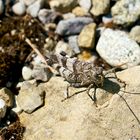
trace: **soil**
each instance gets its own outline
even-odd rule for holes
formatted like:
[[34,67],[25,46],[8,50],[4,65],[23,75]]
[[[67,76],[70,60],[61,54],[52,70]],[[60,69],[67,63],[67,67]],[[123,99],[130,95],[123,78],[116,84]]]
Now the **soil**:
[[27,57],[30,53],[32,51],[31,49],[25,41],[25,38],[28,38],[39,47],[43,46],[45,39],[47,35],[46,33],[40,24],[36,19],[33,19],[29,16],[25,16],[23,17],[5,17],[1,20],[0,25],[0,71],[0,87],[7,86],[10,82],[11,88],[17,82],[21,76],[21,69],[24,64]]

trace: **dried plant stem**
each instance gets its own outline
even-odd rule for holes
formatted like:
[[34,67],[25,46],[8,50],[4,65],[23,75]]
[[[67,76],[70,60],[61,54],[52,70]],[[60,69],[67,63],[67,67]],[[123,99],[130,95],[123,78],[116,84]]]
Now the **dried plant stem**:
[[37,48],[37,46],[35,44],[31,43],[31,42],[27,37],[25,40],[27,43],[35,52],[41,59],[43,63],[45,63],[48,68],[52,71],[54,71],[54,69],[48,65],[44,57]]

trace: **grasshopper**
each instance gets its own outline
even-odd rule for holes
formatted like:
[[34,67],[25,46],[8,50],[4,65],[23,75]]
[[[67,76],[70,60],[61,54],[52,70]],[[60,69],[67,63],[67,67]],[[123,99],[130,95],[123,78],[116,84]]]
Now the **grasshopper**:
[[[39,51],[36,46],[31,43],[29,39],[26,39],[26,41],[33,49],[42,59],[45,64],[51,69],[54,68],[58,73],[59,71],[60,76],[64,78],[69,84],[67,87],[66,92],[66,97],[63,101],[71,97],[70,95],[69,97],[69,88],[72,87],[78,88],[81,87],[87,87],[86,91],[87,95],[95,102],[96,105],[96,89],[102,87],[104,83],[105,76],[110,73],[114,71],[115,71],[116,68],[121,67],[119,66],[117,67],[105,72],[103,71],[103,67],[99,66],[97,66],[92,62],[86,62],[78,60],[76,57],[72,58],[70,57],[64,52],[63,51],[59,54],[52,54],[48,57],[44,57]],[[93,88],[94,86],[94,93],[92,97],[89,93],[91,88]],[[122,82],[122,81],[118,79],[116,73],[115,75],[116,79]],[[123,83],[125,84],[124,81]],[[83,91],[85,91],[84,89]]]

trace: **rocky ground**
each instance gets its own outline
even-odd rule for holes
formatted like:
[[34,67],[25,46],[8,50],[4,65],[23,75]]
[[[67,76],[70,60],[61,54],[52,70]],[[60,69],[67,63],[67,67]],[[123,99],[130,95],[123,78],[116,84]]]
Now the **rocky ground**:
[[[0,140],[23,140],[21,139],[30,140],[93,140],[140,140],[140,65],[140,0],[133,1],[131,0],[120,0],[118,1],[110,0],[37,0],[0,0]],[[85,61],[92,62],[97,66],[101,66],[106,71],[114,67],[119,67],[116,73],[119,80],[112,74],[107,76],[102,87],[96,90],[97,106],[89,97],[86,92],[79,92],[86,88],[70,88],[70,92],[71,98],[64,100],[65,96],[64,93],[68,84],[60,75],[48,67],[34,51],[31,46],[37,47],[44,57],[53,53],[58,54],[62,51],[66,52],[71,57],[76,57],[80,60]],[[89,92],[92,96],[94,88]],[[126,86],[124,88],[124,83],[120,81],[125,81]]]

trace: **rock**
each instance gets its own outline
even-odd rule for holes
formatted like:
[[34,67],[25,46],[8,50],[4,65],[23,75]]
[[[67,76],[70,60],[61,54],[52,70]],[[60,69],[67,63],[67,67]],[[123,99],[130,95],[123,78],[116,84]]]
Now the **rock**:
[[39,80],[45,82],[49,81],[49,80],[52,76],[53,75],[49,68],[48,68],[44,65],[40,65],[42,64],[38,65],[34,65],[32,73],[32,77],[36,79],[37,80]]
[[76,7],[72,10],[72,12],[73,14],[78,17],[79,16],[80,17],[89,15],[84,8],[78,6]]
[[23,2],[18,2],[12,6],[12,9],[15,14],[21,16],[25,14],[26,10],[26,8]]
[[0,98],[0,120],[5,117],[6,112],[7,108],[7,106],[4,100]]
[[64,13],[71,12],[72,9],[78,4],[77,0],[64,0],[66,1],[62,0],[51,0],[49,3],[52,10]]
[[24,4],[28,6],[32,4],[38,0],[21,0],[25,3]]
[[136,86],[140,86],[140,66],[136,66],[122,71],[121,72],[117,72],[117,74],[118,78],[126,82],[127,85]]
[[[118,90],[115,95],[115,89],[113,93],[110,93],[104,90],[100,90],[99,94],[103,94],[102,98],[99,99],[98,102],[104,100],[105,104],[109,105],[97,108],[91,99],[87,96],[86,92],[76,94],[70,98],[63,102],[60,101],[65,98],[63,94],[67,86],[67,82],[63,81],[63,78],[59,77],[53,77],[50,81],[44,84],[44,87],[47,93],[47,96],[45,100],[45,105],[37,111],[30,115],[24,113],[20,114],[20,120],[23,125],[27,127],[23,137],[27,140],[44,140],[48,139],[53,140],[94,140],[92,139],[99,140],[107,140],[116,139],[120,140],[122,139],[126,140],[134,136],[139,139],[140,135],[139,130],[139,125],[132,113],[128,108],[126,104],[118,94],[123,94]],[[139,119],[140,118],[139,107],[140,96],[137,94],[135,95],[126,93],[122,95]],[[70,95],[75,93],[84,89],[85,88],[70,88]],[[140,88],[135,86],[134,85],[130,92],[135,89],[138,92],[140,92]],[[107,91],[110,85],[106,84],[105,86]],[[116,88],[116,84],[112,85]],[[54,84],[58,82],[60,84]],[[110,87],[110,90],[114,87]]]
[[99,0],[101,1],[97,0],[92,0],[92,5],[93,5],[90,11],[90,13],[94,15],[95,16],[99,16],[103,14],[105,14],[109,12],[110,4],[110,0]]
[[140,26],[138,25],[136,26],[135,26],[131,29],[130,34],[129,34],[132,39],[139,43],[140,43]]
[[66,54],[70,55],[68,56],[73,56],[74,55],[74,51],[73,50],[69,45],[68,43],[61,41],[59,41],[56,46],[55,49],[55,53],[58,54],[63,51],[67,53]]
[[4,9],[4,5],[2,0],[0,0],[0,15],[3,13]]
[[43,6],[44,0],[38,0],[32,4],[29,6],[28,5],[27,12],[27,13],[31,15],[33,17],[37,17],[39,11]]
[[5,102],[7,107],[11,107],[10,108],[14,106],[14,94],[8,89],[4,87],[4,89],[3,87],[0,91],[0,99],[3,99]]
[[62,19],[62,15],[58,12],[55,12],[51,10],[47,9],[41,9],[38,14],[38,17],[40,21],[44,24],[48,23],[52,23],[59,22],[60,19]]
[[79,0],[78,2],[80,6],[86,10],[87,11],[89,11],[91,6],[91,0]]
[[19,93],[17,97],[17,101],[21,109],[22,109],[27,113],[31,113],[37,109],[38,108],[42,106],[44,102],[44,97],[45,95],[44,90],[41,89],[41,87],[31,84],[30,83],[26,81],[26,82],[23,83],[20,90],[19,89]]
[[66,21],[66,19],[75,18],[76,16],[72,13],[68,12],[70,13],[67,13],[63,14],[63,17]]
[[55,42],[51,37],[50,39],[49,37],[45,39],[46,44],[45,42],[44,47],[44,49],[47,50],[51,51],[55,48],[56,44],[56,40]]
[[[122,68],[131,67],[139,64],[140,62],[140,48],[138,44],[128,36],[125,32],[121,31],[117,31],[110,29],[106,29],[101,35],[101,36],[97,44],[97,45],[96,49],[99,54],[106,62],[112,66],[117,66],[122,65],[122,66],[120,67]],[[125,64],[123,63],[127,63]],[[123,66],[122,64],[124,64]]]
[[58,24],[56,29],[56,33],[63,36],[70,35],[75,35],[79,33],[80,33],[80,32],[84,26],[94,21],[92,20],[94,19],[87,17],[76,17],[78,18],[73,18],[65,20],[61,20]]
[[95,23],[91,23],[89,24],[84,26],[84,27],[80,33],[78,37],[78,43],[79,47],[84,48],[90,48],[90,49],[94,47],[95,43],[95,39],[96,25]]
[[22,75],[24,80],[30,80],[32,77],[32,69],[30,67],[24,66],[22,69]]
[[78,36],[75,35],[73,36],[68,37],[68,42],[70,47],[71,47],[75,54],[81,53],[80,52],[80,50],[78,44]]
[[137,5],[140,5],[140,0],[134,0],[136,1],[128,0],[120,0],[118,1],[117,1],[115,5],[112,7],[111,11],[113,18],[113,22],[116,24],[123,25],[127,26],[125,25],[129,25],[133,23],[139,18],[140,14],[140,6]]
[[12,109],[12,111],[13,111],[18,114],[22,113],[23,110],[22,110],[17,101],[17,96],[15,96],[15,105]]
[[103,16],[102,19],[102,21],[105,25],[110,24],[113,22],[113,18],[109,15],[105,16]]

